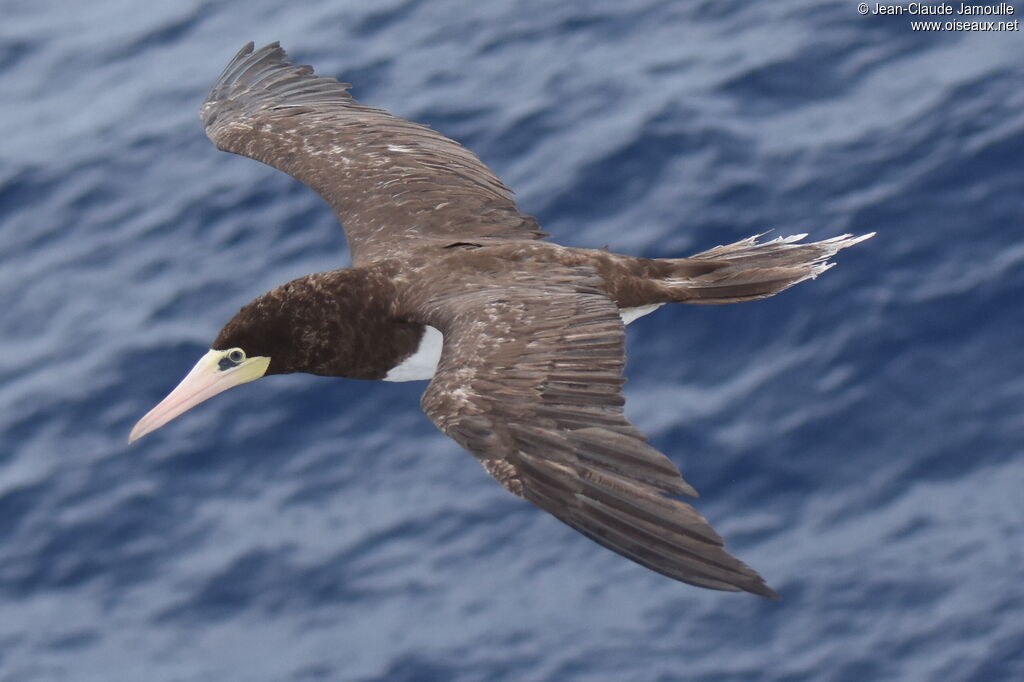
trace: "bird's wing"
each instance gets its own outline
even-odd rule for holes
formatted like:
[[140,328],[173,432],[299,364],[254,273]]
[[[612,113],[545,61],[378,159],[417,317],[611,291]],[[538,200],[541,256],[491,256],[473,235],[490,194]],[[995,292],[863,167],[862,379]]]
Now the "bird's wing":
[[314,75],[312,67],[290,63],[285,52],[276,42],[254,51],[250,42],[232,59],[215,84],[199,112],[208,135],[219,149],[254,158],[293,176],[318,192],[331,206],[344,225],[354,261],[358,264],[390,257],[401,251],[435,240],[453,241],[494,238],[533,239],[545,236],[533,218],[517,211],[510,191],[471,151],[428,127],[392,116],[383,110],[362,105],[349,94],[347,84]]
[[428,322],[443,331],[444,347],[439,367],[420,404],[437,426],[480,460],[485,469],[510,491],[532,502],[595,541],[648,568],[678,580],[703,587],[776,596],[757,573],[725,551],[722,539],[690,505],[667,495],[696,494],[669,459],[646,442],[646,437],[623,416],[624,327],[614,303],[596,288],[596,280],[586,269],[545,271],[541,282],[463,283],[457,292],[424,305]]

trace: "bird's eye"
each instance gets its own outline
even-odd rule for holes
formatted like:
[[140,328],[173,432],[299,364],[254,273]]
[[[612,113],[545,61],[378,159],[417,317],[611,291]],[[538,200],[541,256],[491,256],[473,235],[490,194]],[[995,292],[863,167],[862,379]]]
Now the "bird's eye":
[[220,371],[226,371],[239,366],[246,358],[245,352],[240,348],[234,348],[223,352],[218,362],[218,367]]

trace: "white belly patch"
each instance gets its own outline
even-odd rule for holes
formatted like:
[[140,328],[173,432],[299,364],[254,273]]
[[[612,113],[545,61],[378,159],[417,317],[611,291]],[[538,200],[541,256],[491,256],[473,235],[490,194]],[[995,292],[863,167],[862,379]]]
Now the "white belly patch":
[[[428,325],[417,350],[401,363],[390,370],[384,378],[384,381],[400,382],[405,381],[428,380],[433,377],[440,360],[443,344],[443,336],[440,331],[433,327]],[[627,325],[639,318],[652,312],[664,304],[650,305],[619,310],[623,323]]]
[[428,325],[416,351],[401,363],[390,370],[383,380],[397,382],[404,381],[427,380],[433,377],[440,359],[443,345],[443,336],[439,330]]
[[627,325],[639,318],[655,311],[663,305],[663,303],[658,303],[639,307],[619,309],[621,310],[619,312],[624,324]]

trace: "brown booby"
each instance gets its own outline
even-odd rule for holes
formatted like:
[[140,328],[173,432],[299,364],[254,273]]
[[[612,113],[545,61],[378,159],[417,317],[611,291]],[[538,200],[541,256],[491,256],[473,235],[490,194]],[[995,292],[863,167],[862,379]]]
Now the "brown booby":
[[219,392],[266,375],[298,372],[369,380],[431,380],[421,400],[422,409],[441,430],[475,456],[499,483],[604,546],[666,576],[701,587],[776,596],[757,573],[724,550],[722,539],[695,509],[673,496],[697,494],[671,462],[622,414],[626,324],[666,303],[724,304],[766,298],[825,271],[833,254],[873,235],[845,235],[809,244],[799,235],[763,242],[756,236],[684,258],[647,259],[598,250],[563,247],[546,240],[535,219],[517,210],[510,190],[470,151],[432,129],[357,102],[345,83],[315,75],[309,66],[292,64],[277,42],[255,51],[249,42],[228,64],[199,111],[207,134],[219,149],[253,158],[293,176],[322,195],[343,223],[353,262],[351,268],[309,275],[278,287],[242,307],[180,384],[133,427],[132,442]]

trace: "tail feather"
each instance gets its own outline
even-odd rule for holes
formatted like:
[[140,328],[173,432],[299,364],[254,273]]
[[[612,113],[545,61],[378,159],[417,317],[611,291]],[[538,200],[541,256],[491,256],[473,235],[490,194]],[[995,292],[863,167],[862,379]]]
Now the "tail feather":
[[875,233],[856,236],[847,234],[817,242],[799,243],[807,234],[793,235],[759,243],[760,234],[731,244],[718,246],[688,258],[662,261],[668,265],[667,275],[663,281],[674,294],[673,301],[697,304],[722,304],[754,300],[771,296],[807,279],[812,279],[836,264],[827,261],[839,251],[872,237]]

